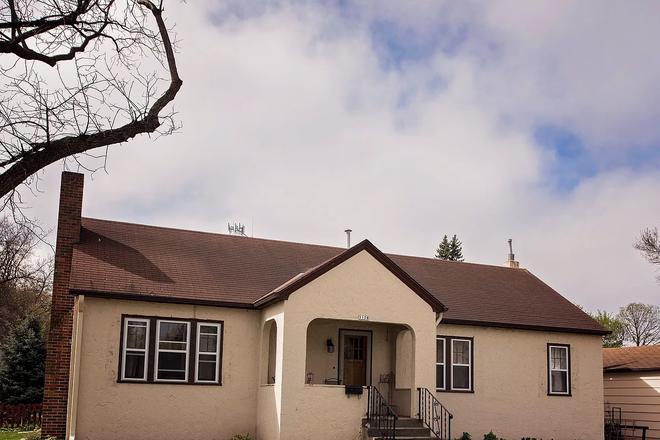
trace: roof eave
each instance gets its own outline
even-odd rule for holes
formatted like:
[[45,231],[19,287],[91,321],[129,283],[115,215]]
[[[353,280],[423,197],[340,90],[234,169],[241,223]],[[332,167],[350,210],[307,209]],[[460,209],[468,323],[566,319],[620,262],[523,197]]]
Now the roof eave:
[[69,290],[70,294],[77,296],[80,295],[99,298],[121,300],[141,301],[163,303],[194,305],[248,309],[255,309],[255,306],[251,303],[230,302],[224,301],[209,300],[188,298],[175,297],[147,294],[128,293],[90,290],[86,289],[78,289],[74,288]]
[[586,334],[603,336],[611,333],[612,332],[593,329],[560,327],[555,327],[536,325],[522,324],[482,321],[445,318],[441,320],[440,324],[477,326],[516,329],[523,330],[554,332],[580,334]]

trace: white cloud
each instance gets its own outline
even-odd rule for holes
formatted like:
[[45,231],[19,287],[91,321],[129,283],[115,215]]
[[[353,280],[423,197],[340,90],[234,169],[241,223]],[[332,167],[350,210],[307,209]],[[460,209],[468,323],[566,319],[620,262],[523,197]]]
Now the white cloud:
[[[525,6],[515,17],[510,9],[479,11],[438,6],[452,24],[472,21],[482,35],[497,34],[504,58],[491,64],[473,55],[471,43],[455,56],[439,53],[427,60],[406,63],[401,69],[384,70],[369,36],[367,17],[399,17],[403,24],[417,21],[430,33],[430,15],[397,1],[384,10],[363,9],[360,18],[343,19],[338,11],[315,3],[266,7],[240,21],[226,17],[215,27],[201,5],[171,3],[168,13],[182,39],[179,65],[184,84],[175,106],[184,125],[182,133],[153,142],[144,137],[110,149],[107,174],[97,173],[86,181],[84,214],[88,216],[226,233],[226,222],[241,221],[259,237],[343,246],[345,227],[354,229],[353,241],[368,238],[386,252],[432,256],[442,235],[457,233],[469,261],[501,265],[508,252],[506,240],[512,238],[520,262],[566,296],[590,308],[614,309],[630,301],[658,302],[653,272],[630,246],[640,229],[658,223],[660,207],[650,201],[660,189],[660,180],[650,171],[611,170],[585,180],[570,194],[557,194],[548,184],[547,163],[556,159],[534,143],[529,121],[543,118],[565,124],[596,144],[621,145],[619,131],[644,142],[660,134],[647,126],[635,127],[634,94],[648,107],[654,105],[643,92],[648,74],[639,74],[639,81],[620,82],[614,72],[602,70],[618,88],[598,94],[599,87],[588,83],[589,62],[577,63],[580,53],[563,55],[559,49],[569,44],[568,28],[573,32],[580,22],[565,3],[549,12]],[[54,226],[60,166],[53,166],[44,174],[46,192],[34,200],[35,216]],[[542,86],[547,82],[546,59],[557,73],[551,94]],[[644,58],[632,48],[621,64]],[[514,112],[522,119],[503,123],[502,116]],[[441,89],[428,87],[440,74],[444,80]],[[596,51],[594,35],[583,51]],[[617,55],[623,53],[624,42],[613,42]],[[594,57],[604,64],[606,57],[597,52]],[[539,47],[549,56],[532,53]],[[621,122],[611,125],[605,116]]]

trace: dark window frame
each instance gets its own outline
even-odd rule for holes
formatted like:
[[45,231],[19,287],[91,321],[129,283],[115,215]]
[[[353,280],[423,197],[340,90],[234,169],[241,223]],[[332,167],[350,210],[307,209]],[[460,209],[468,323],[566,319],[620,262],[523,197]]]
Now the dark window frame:
[[[474,351],[474,337],[453,336],[445,335],[436,335],[436,341],[439,339],[444,339],[445,343],[445,360],[444,367],[445,375],[444,380],[445,388],[443,389],[436,388],[436,392],[449,393],[474,393],[475,386],[474,381],[474,370],[475,366]],[[453,389],[453,355],[452,350],[453,344],[452,340],[465,340],[470,342],[470,365],[469,363],[470,372],[469,376],[470,382],[470,389]],[[437,351],[436,353],[436,360],[437,358]]]
[[[572,373],[571,362],[571,351],[570,344],[554,343],[547,343],[547,395],[549,396],[572,397],[572,382],[571,377]],[[567,392],[565,393],[553,392],[551,389],[551,347],[565,348],[567,355]]]
[[[153,316],[130,314],[122,314],[119,346],[119,355],[117,383],[175,385],[218,386],[222,386],[224,338],[224,320],[214,320],[160,316]],[[157,380],[155,376],[156,367],[155,363],[157,342],[156,337],[156,328],[158,320],[163,321],[189,323],[189,357],[187,367],[187,381],[173,381]],[[147,368],[146,379],[138,379],[122,378],[124,366],[124,337],[125,321],[132,319],[148,320]],[[218,378],[218,382],[197,381],[196,367],[197,349],[197,329],[199,323],[203,324],[207,323],[219,326]]]

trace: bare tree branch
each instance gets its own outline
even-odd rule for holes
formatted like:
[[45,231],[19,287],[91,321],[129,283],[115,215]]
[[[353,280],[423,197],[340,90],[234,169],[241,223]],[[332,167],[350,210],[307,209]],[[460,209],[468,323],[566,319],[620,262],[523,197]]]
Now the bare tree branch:
[[[178,72],[173,41],[163,16],[162,2],[157,5],[149,0],[40,0],[22,1],[8,0],[0,5],[0,197],[4,198],[3,207],[20,208],[20,192],[16,189],[24,185],[29,188],[39,181],[38,171],[55,162],[71,160],[87,170],[105,167],[105,153],[99,156],[86,154],[93,149],[123,143],[141,134],[169,134],[176,130],[173,109],[166,113],[165,109],[173,102],[183,83]],[[85,164],[97,158],[102,162],[98,167]],[[164,68],[168,73],[166,77],[157,72]]]
[[[640,236],[633,245],[634,248],[639,251],[650,264],[660,266],[660,237],[658,233],[658,228],[646,229],[640,232]],[[660,274],[656,278],[660,284]],[[658,270],[660,270],[659,266]]]

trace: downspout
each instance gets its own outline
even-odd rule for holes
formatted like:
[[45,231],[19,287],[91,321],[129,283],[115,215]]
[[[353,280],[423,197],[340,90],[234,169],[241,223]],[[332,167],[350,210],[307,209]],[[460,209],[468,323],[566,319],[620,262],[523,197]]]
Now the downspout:
[[75,440],[77,414],[78,394],[80,371],[81,348],[82,338],[84,303],[84,296],[80,295],[75,298],[73,324],[73,336],[71,358],[70,381],[69,386],[67,422],[66,426],[67,430],[65,439]]
[[443,318],[444,313],[436,313],[436,328],[439,325]]

